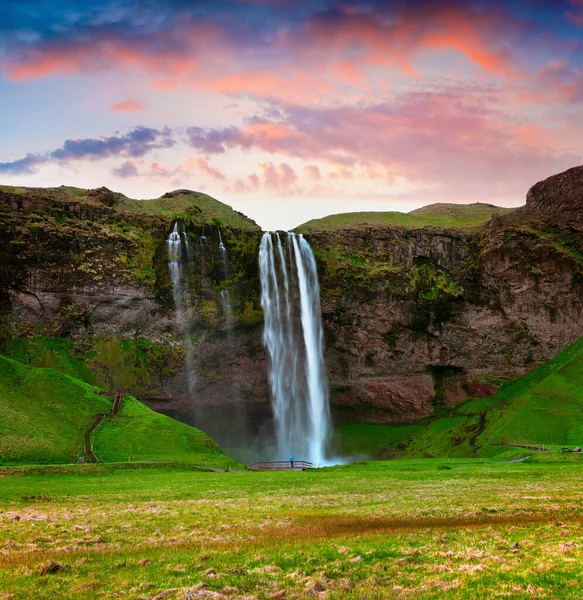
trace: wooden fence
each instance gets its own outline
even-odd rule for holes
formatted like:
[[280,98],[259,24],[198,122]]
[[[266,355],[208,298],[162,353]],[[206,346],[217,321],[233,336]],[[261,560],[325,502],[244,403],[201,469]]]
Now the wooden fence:
[[302,471],[313,468],[313,463],[305,461],[283,461],[261,462],[254,462],[247,465],[249,470],[302,470]]

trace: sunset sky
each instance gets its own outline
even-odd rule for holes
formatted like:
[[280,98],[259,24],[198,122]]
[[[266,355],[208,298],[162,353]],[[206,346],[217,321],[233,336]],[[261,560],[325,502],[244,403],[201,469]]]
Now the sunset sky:
[[507,2],[373,1],[214,0],[210,2],[182,0],[5,0],[0,3],[0,183],[12,185],[107,187],[137,198],[151,198],[178,187],[204,191],[252,217],[264,228],[291,228],[311,218],[339,212],[370,210],[410,210],[434,202],[487,202],[508,206],[522,205],[528,187],[536,181],[583,162],[583,0],[511,0]]

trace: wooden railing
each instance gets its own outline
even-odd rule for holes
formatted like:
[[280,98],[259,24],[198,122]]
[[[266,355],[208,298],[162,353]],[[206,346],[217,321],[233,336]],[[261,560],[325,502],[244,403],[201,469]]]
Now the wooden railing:
[[115,394],[114,397],[112,404],[111,416],[117,416],[118,413],[121,407],[122,398],[122,394]]
[[249,470],[305,470],[313,468],[313,463],[305,461],[293,460],[295,461],[283,461],[261,462],[254,462],[247,465]]

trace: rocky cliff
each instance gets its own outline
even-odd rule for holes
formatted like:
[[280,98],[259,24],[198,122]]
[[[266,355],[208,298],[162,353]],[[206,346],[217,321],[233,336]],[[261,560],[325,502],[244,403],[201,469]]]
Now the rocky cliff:
[[[185,420],[203,420],[211,424],[206,429],[220,439],[231,436],[236,424],[260,434],[270,415],[259,294],[257,255],[261,233],[254,223],[207,196],[182,189],[152,201],[135,201],[106,190],[4,188],[0,188],[0,256],[1,350],[29,363],[53,366],[107,388],[133,393],[152,407]],[[347,225],[332,231],[312,229],[305,234],[316,254],[321,281],[326,353],[334,417],[339,421],[403,421],[426,416],[438,405],[451,406],[469,397],[493,394],[502,380],[520,375],[553,356],[583,334],[583,233],[583,168],[576,168],[537,184],[529,192],[525,208],[495,216],[485,224],[453,227],[385,225]],[[186,271],[189,305],[177,313],[169,277],[166,240],[176,219],[183,223],[190,242]],[[228,268],[219,251],[219,228],[227,250]],[[226,313],[220,293],[228,291],[232,313]]]

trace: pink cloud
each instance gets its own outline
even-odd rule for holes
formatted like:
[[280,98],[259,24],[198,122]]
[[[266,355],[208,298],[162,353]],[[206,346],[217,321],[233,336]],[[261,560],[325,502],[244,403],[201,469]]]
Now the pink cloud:
[[236,193],[244,193],[255,192],[259,191],[261,187],[261,183],[257,173],[253,173],[247,177],[243,179],[238,179],[235,183],[233,188]]
[[565,13],[565,16],[573,23],[578,27],[583,27],[583,0],[570,0],[570,4],[572,5],[575,10],[573,11],[570,10]]
[[320,170],[318,166],[316,165],[308,165],[304,167],[304,171],[308,179],[312,180],[313,181],[318,181],[322,178]]
[[144,111],[147,107],[141,103],[135,100],[130,99],[116,103],[110,106],[111,111],[124,112],[131,112]]
[[198,158],[188,157],[188,158],[184,166],[187,168],[194,167],[200,172],[206,175],[215,180],[222,181],[226,179],[225,174],[217,168],[211,166],[206,159],[202,158]]
[[[341,92],[355,98],[371,98],[374,82],[378,83],[378,73],[373,77],[370,71],[393,70],[413,78],[423,75],[414,64],[417,59],[443,51],[459,53],[480,69],[498,77],[515,78],[521,74],[509,49],[513,35],[519,34],[523,25],[500,8],[479,11],[468,6],[423,3],[420,8],[411,7],[395,9],[392,14],[381,9],[375,12],[356,11],[340,4],[335,7],[333,15],[324,17],[314,12],[301,26],[280,31],[273,39],[265,40],[258,36],[235,36],[225,27],[199,19],[177,18],[171,28],[148,34],[125,36],[115,30],[97,29],[82,38],[29,44],[16,49],[4,62],[2,67],[6,77],[14,81],[41,78],[57,74],[65,75],[110,70],[145,73],[157,88],[168,89],[187,86],[236,95],[245,94],[260,98],[273,98],[296,102],[335,97]],[[136,110],[119,102],[115,110]]]
[[225,174],[217,168],[211,166],[205,158],[197,157],[187,156],[185,160],[177,166],[172,168],[168,168],[163,166],[157,162],[152,163],[148,173],[151,177],[167,179],[171,179],[176,178],[176,181],[185,181],[192,173],[196,171],[205,175],[212,179],[223,182],[226,178]]
[[[333,178],[369,177],[391,183],[397,178],[419,185],[453,190],[455,195],[489,189],[495,195],[501,190],[523,190],[543,173],[556,172],[582,162],[578,140],[583,137],[583,128],[581,124],[568,131],[510,119],[499,109],[486,107],[481,97],[453,90],[449,91],[407,94],[394,102],[358,107],[323,108],[289,107],[279,122],[253,122],[243,129],[213,130],[197,136],[196,144],[204,144],[207,136],[211,137],[216,152],[226,148],[252,149],[335,165]],[[279,181],[273,173],[277,171],[272,163],[266,163],[272,186],[276,190]]]
[[280,163],[277,168],[272,162],[268,162],[259,165],[259,168],[262,170],[263,176],[264,187],[275,191],[279,193],[289,193],[294,190],[298,177],[294,169],[288,163]]

